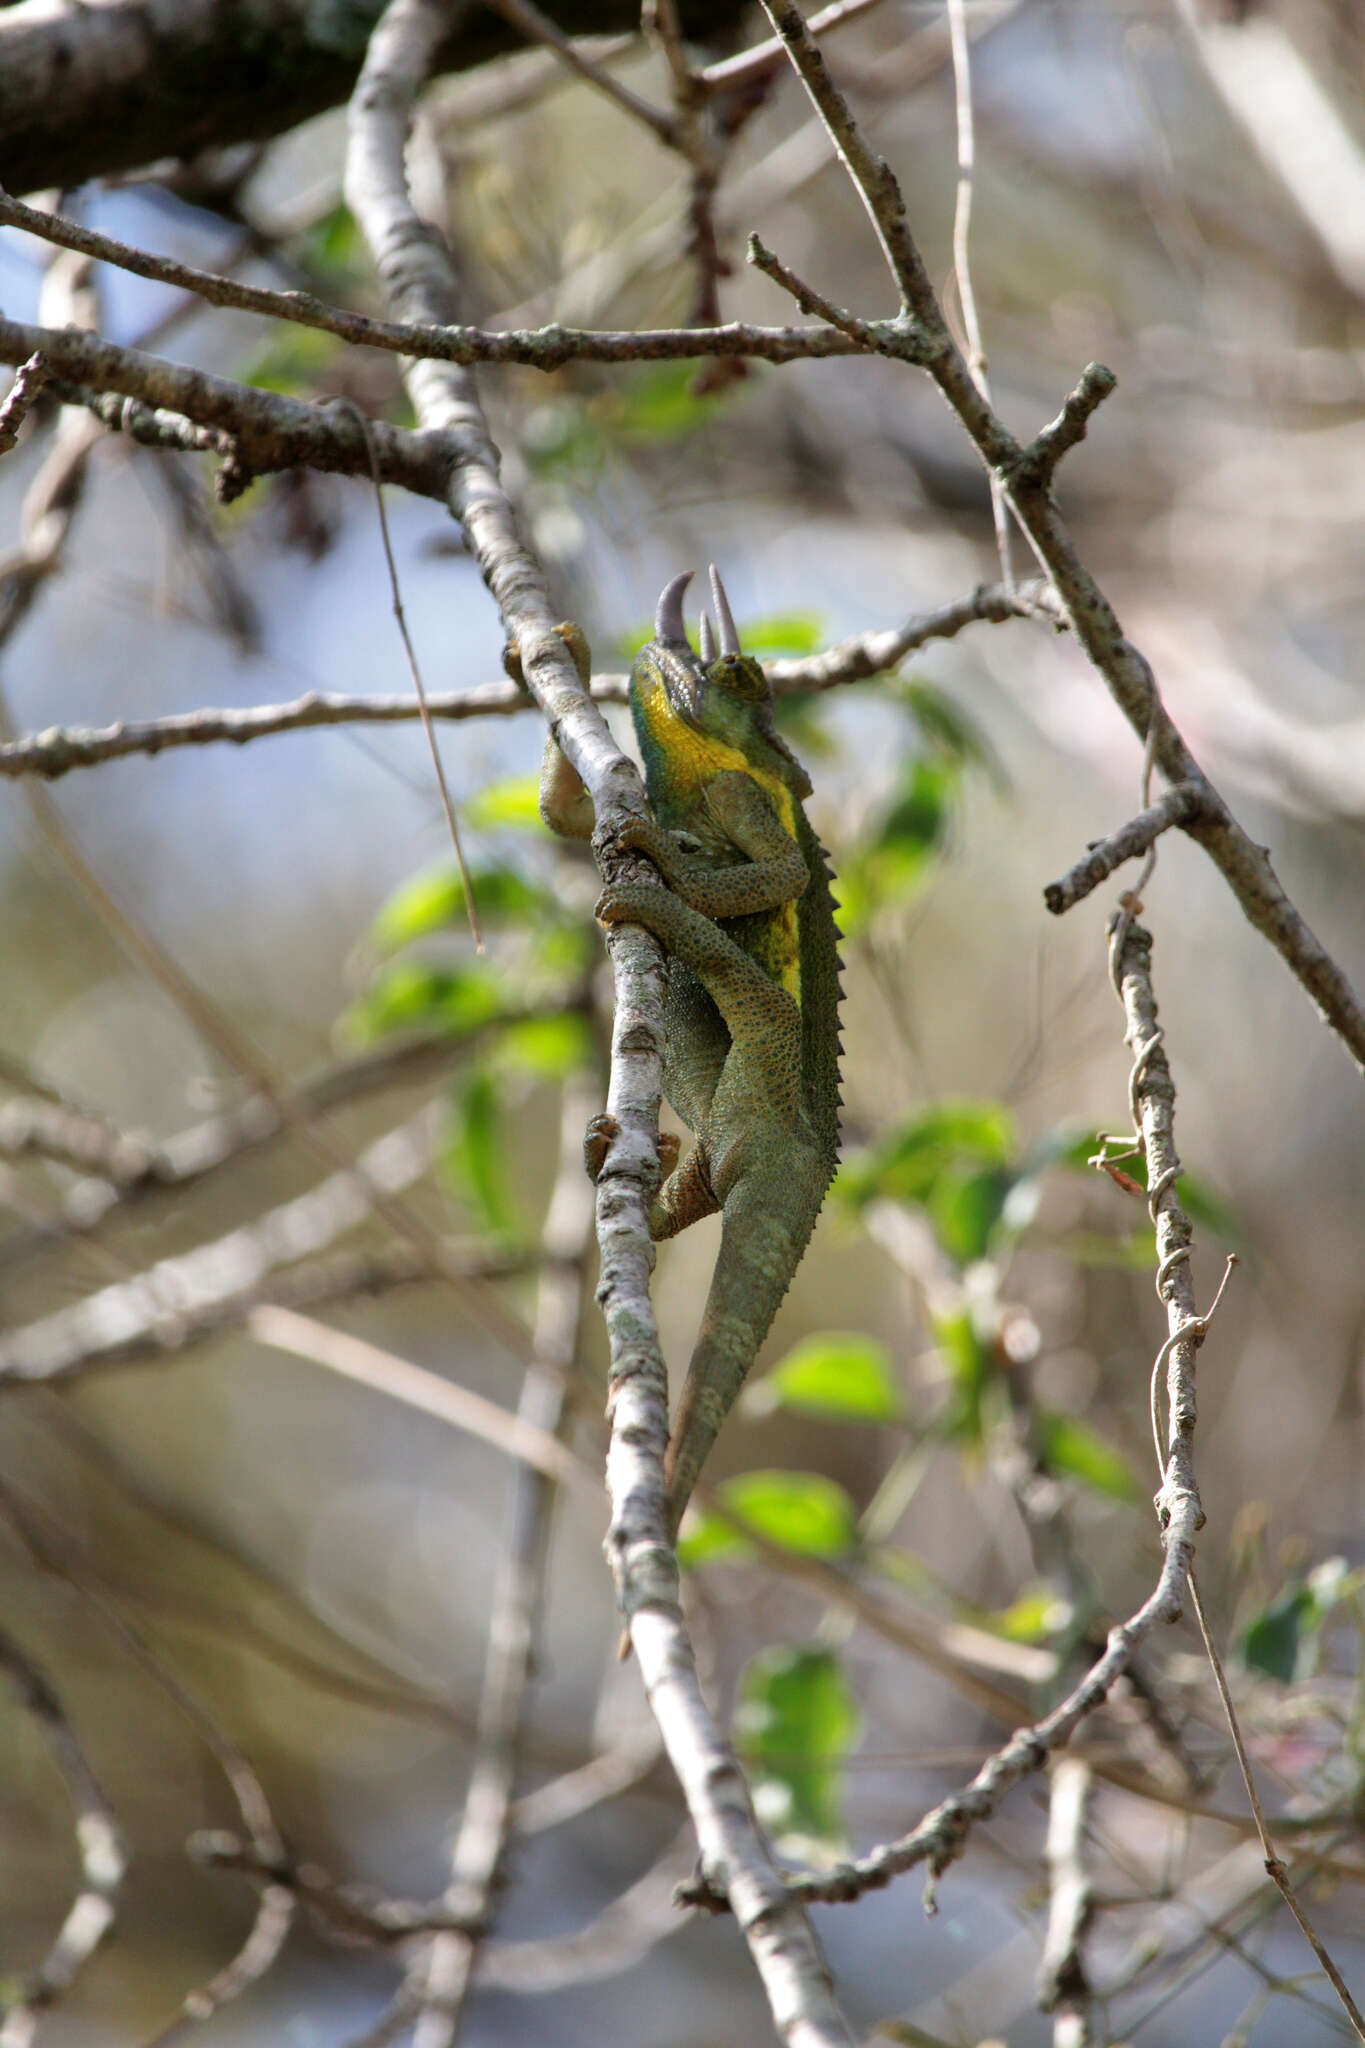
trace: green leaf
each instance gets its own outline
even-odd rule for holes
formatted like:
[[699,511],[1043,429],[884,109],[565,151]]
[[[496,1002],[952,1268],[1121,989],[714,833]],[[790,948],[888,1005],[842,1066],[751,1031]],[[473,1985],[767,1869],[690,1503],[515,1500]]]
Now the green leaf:
[[1148,1229],[1116,1237],[1081,1231],[1068,1232],[1059,1240],[1068,1257],[1077,1266],[1135,1271],[1153,1269],[1156,1263],[1155,1232]]
[[943,1426],[947,1434],[979,1445],[984,1435],[983,1404],[985,1391],[997,1369],[992,1353],[979,1334],[967,1309],[932,1319],[932,1330],[954,1391],[954,1402]]
[[479,1065],[462,1077],[453,1095],[451,1125],[442,1161],[454,1185],[475,1210],[481,1227],[499,1236],[513,1235],[519,1222],[510,1192],[506,1170],[507,1148],[502,1092],[495,1076],[485,1067]]
[[249,361],[243,373],[244,382],[287,397],[312,392],[322,372],[338,354],[341,344],[337,337],[310,328],[281,324],[275,329],[273,339]]
[[538,1078],[557,1079],[581,1066],[589,1056],[591,1036],[586,1020],[575,1012],[560,1015],[526,1019],[508,1026],[498,1034],[492,1056],[499,1070],[528,1073]]
[[[717,1506],[750,1525],[757,1535],[798,1555],[836,1557],[849,1553],[857,1544],[857,1525],[852,1503],[843,1488],[820,1474],[759,1469],[726,1481],[716,1492]],[[689,1514],[678,1547],[679,1562],[688,1569],[717,1557],[752,1555],[753,1545],[720,1515],[701,1510]]]
[[1045,1586],[1037,1586],[1022,1594],[1008,1607],[988,1617],[990,1628],[1008,1640],[1023,1643],[1042,1643],[1055,1635],[1071,1616],[1069,1605],[1058,1598],[1056,1591]]
[[832,1843],[842,1839],[843,1763],[861,1731],[861,1714],[838,1659],[827,1648],[778,1646],[763,1652],[750,1663],[740,1680],[734,1720],[735,1740],[750,1769],[756,1812],[780,1841],[807,1840]]
[[403,961],[389,966],[347,1013],[343,1027],[347,1036],[364,1044],[393,1031],[405,1029],[446,1032],[456,1039],[466,1036],[490,1023],[503,1009],[503,997],[492,975],[483,969],[455,972],[433,969],[416,962]]
[[1004,1103],[949,1098],[920,1111],[892,1130],[878,1147],[842,1168],[837,1185],[840,1199],[858,1208],[877,1198],[928,1204],[943,1173],[963,1167],[1006,1167],[1014,1158],[1017,1142],[1014,1121]]
[[[379,953],[388,953],[465,920],[464,883],[452,864],[410,878],[388,899],[371,926],[370,942]],[[554,904],[547,892],[508,867],[494,867],[472,872],[471,879],[481,921],[487,924],[507,919],[524,920]]]
[[901,683],[896,694],[911,712],[921,735],[932,750],[942,757],[961,766],[977,766],[985,769],[1001,784],[1006,780],[999,760],[982,730],[950,696],[928,681],[916,676]]
[[1312,1625],[1318,1607],[1312,1591],[1306,1584],[1299,1582],[1288,1585],[1264,1610],[1247,1624],[1238,1642],[1239,1657],[1248,1670],[1257,1670],[1288,1685],[1296,1679],[1315,1630]]
[[873,1339],[854,1334],[827,1332],[809,1337],[795,1347],[744,1396],[744,1405],[750,1412],[765,1413],[781,1407],[856,1422],[887,1422],[902,1418],[902,1408],[886,1347]]
[[765,658],[777,656],[806,657],[819,650],[824,637],[824,622],[819,612],[766,613],[757,618],[747,618],[740,622],[739,635],[744,652]]
[[691,361],[655,366],[618,384],[601,408],[609,429],[624,442],[649,445],[677,440],[690,435],[710,419],[722,401],[718,394],[700,395],[695,391],[696,371]]
[[478,830],[539,828],[541,823],[538,804],[539,778],[533,774],[501,779],[486,785],[473,794],[463,805],[463,816],[471,828]]
[[1040,1452],[1052,1472],[1074,1478],[1092,1489],[1122,1502],[1133,1503],[1141,1498],[1141,1489],[1125,1459],[1085,1423],[1064,1413],[1043,1410],[1037,1414]]
[[331,283],[335,290],[347,283],[357,269],[363,251],[358,227],[348,207],[340,202],[309,226],[300,238],[300,254],[305,267],[323,283]]

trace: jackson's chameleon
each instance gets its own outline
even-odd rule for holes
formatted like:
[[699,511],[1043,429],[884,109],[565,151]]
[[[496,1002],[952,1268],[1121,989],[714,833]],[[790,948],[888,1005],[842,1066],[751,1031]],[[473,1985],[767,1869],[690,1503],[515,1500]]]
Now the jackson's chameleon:
[[[835,1168],[838,1142],[840,966],[826,857],[801,807],[811,782],[773,727],[771,690],[759,661],[743,656],[719,575],[710,570],[721,647],[703,614],[700,659],[687,640],[681,601],[689,574],[673,579],[659,599],[655,635],[634,661],[630,697],[653,822],[631,825],[616,843],[648,855],[666,883],[610,887],[596,905],[600,922],[643,924],[669,955],[664,1091],[696,1142],[679,1165],[677,1138],[660,1140],[665,1179],[651,1210],[650,1234],[660,1240],[720,1209],[722,1238],[701,1327],[674,1423],[665,1472],[673,1534],[720,1426],[735,1401],[806,1247]],[[551,741],[542,774],[540,804],[545,822],[568,837],[591,836],[591,803],[578,777]],[[599,1166],[615,1129],[601,1118],[589,1132],[588,1163]],[[587,655],[576,629],[562,629],[584,668]]]

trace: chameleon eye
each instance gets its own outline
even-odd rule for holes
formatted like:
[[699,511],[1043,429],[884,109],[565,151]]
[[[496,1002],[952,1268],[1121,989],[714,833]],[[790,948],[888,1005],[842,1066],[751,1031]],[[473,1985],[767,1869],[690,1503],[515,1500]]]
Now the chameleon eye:
[[728,695],[746,702],[765,702],[770,694],[768,681],[762,666],[755,658],[737,654],[724,654],[712,666],[709,672],[709,680]]

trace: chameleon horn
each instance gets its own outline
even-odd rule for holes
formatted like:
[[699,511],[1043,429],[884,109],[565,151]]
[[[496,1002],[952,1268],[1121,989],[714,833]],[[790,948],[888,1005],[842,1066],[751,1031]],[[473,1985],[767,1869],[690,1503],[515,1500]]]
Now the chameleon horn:
[[720,634],[721,653],[727,656],[739,656],[742,652],[736,627],[727,597],[717,568],[712,564],[709,571],[711,587]]
[[683,594],[692,576],[691,570],[677,576],[666,585],[659,599],[656,612],[655,636],[658,641],[686,644],[687,638],[682,606]]
[[702,662],[709,665],[715,661],[717,653],[715,635],[708,612],[702,611],[699,622],[699,651]]

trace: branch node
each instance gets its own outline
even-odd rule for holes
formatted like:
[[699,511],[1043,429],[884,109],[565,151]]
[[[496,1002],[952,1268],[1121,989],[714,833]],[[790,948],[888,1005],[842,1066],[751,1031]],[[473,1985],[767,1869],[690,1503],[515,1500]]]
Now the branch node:
[[1065,400],[1059,414],[1021,452],[1005,479],[1012,492],[1048,487],[1061,459],[1084,438],[1091,416],[1116,387],[1117,377],[1103,364],[1092,362],[1084,370],[1075,387]]

